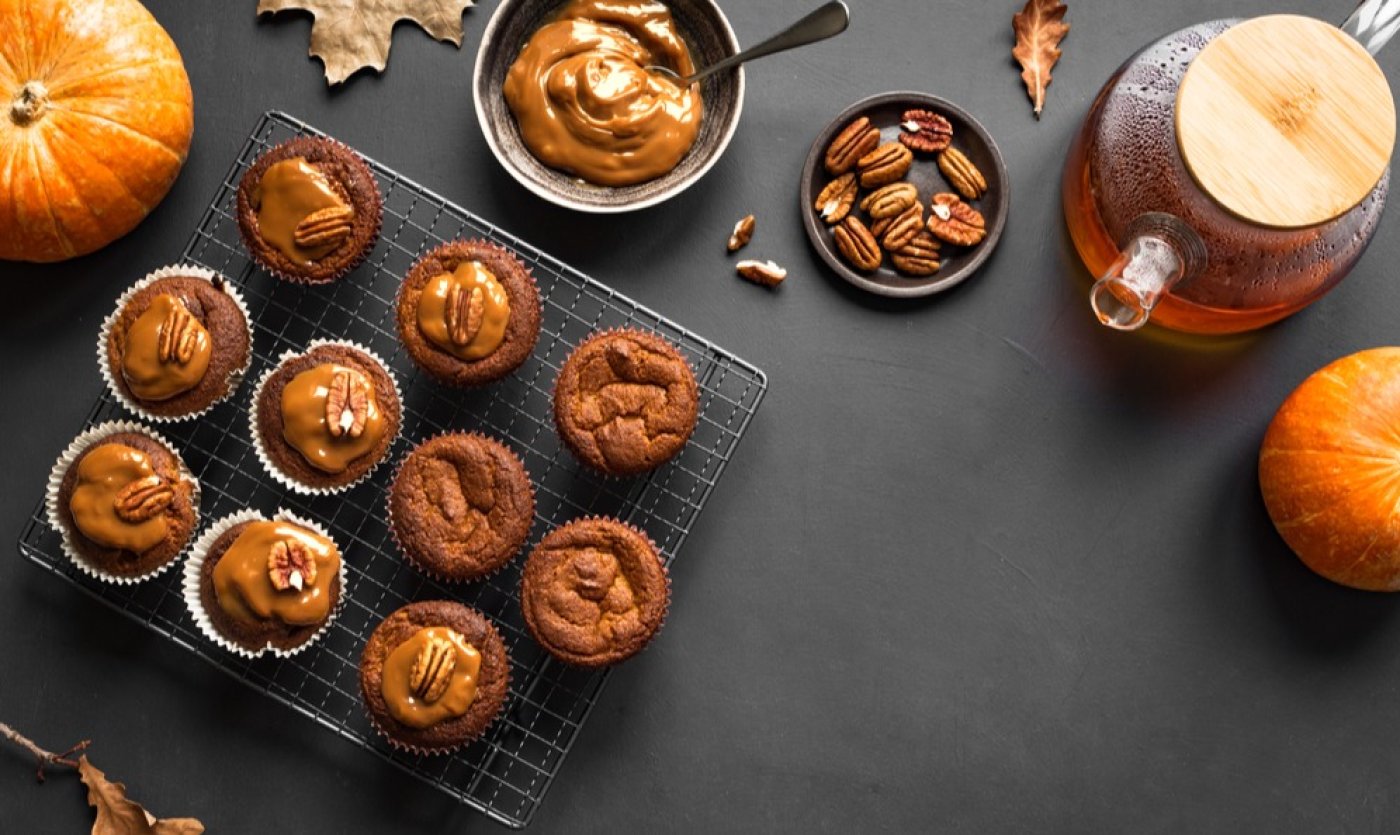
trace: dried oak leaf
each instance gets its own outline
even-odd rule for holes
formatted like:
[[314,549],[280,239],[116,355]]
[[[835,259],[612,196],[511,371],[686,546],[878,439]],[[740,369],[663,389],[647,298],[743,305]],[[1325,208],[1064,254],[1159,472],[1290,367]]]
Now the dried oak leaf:
[[407,19],[416,23],[435,39],[461,46],[463,35],[462,15],[474,0],[258,0],[258,14],[295,10],[307,11],[315,18],[312,28],[309,54],[322,59],[328,84],[339,84],[364,66],[380,72],[385,68],[391,44],[392,31],[397,21]]
[[1035,117],[1039,118],[1044,106],[1046,90],[1052,79],[1051,70],[1062,54],[1058,46],[1070,29],[1069,24],[1062,22],[1068,7],[1060,0],[1028,0],[1022,11],[1013,15],[1013,29],[1017,40],[1011,54],[1023,68],[1022,77],[1034,106]]
[[84,756],[79,759],[78,770],[82,781],[88,788],[88,803],[96,809],[96,816],[91,835],[199,835],[206,830],[198,820],[190,818],[172,819],[157,819],[138,804],[128,799],[123,784],[111,781]]

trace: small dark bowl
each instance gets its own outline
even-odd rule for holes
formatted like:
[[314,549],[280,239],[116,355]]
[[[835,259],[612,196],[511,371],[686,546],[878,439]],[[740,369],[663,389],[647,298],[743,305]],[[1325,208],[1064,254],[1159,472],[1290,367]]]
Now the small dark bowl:
[[[515,179],[538,196],[563,207],[594,213],[619,213],[640,209],[669,199],[699,180],[720,158],[736,130],[742,110],[746,82],[742,67],[710,76],[701,83],[703,113],[701,129],[692,149],[671,172],[649,182],[623,187],[599,186],[541,164],[527,149],[502,92],[507,73],[531,35],[557,12],[564,0],[501,0],[481,39],[474,76],[474,100],[479,123],[492,153]],[[738,40],[718,5],[711,0],[668,0],[667,4],[690,49],[695,65],[701,68],[738,52]]]
[[[984,127],[962,108],[935,96],[914,92],[895,92],[878,95],[859,101],[840,114],[818,136],[805,163],[800,188],[802,216],[811,243],[831,269],[854,286],[878,295],[906,298],[925,296],[945,291],[969,278],[993,252],[1005,228],[1009,207],[1009,175],[999,149]],[[962,151],[985,176],[989,189],[979,200],[969,202],[983,214],[987,225],[987,236],[979,245],[969,248],[942,245],[941,271],[927,278],[909,278],[895,271],[887,258],[877,271],[862,274],[847,263],[837,249],[831,231],[814,207],[817,197],[831,179],[824,166],[825,152],[837,133],[860,116],[867,116],[881,131],[883,141],[897,141],[902,113],[915,108],[932,110],[945,116],[953,126],[953,146]],[[927,214],[928,203],[936,192],[957,192],[938,170],[935,155],[917,154],[906,180],[917,186]],[[862,199],[870,191],[862,188]]]

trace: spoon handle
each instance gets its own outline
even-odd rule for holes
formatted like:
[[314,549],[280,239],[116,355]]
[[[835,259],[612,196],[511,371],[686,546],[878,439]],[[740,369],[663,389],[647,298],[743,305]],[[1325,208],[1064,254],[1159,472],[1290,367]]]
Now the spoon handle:
[[769,39],[703,69],[686,80],[691,84],[712,74],[751,60],[830,38],[845,31],[849,24],[849,10],[842,0],[833,0]]
[[1340,27],[1357,39],[1374,56],[1400,29],[1400,3],[1395,0],[1364,0]]

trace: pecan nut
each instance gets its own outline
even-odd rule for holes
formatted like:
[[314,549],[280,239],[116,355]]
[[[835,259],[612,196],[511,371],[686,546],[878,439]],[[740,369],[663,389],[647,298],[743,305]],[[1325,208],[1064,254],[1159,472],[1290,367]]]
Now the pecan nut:
[[948,181],[965,199],[972,200],[978,199],[987,191],[988,185],[984,176],[964,153],[955,148],[950,147],[941,153],[938,159],[938,167]]
[[871,124],[868,117],[862,116],[848,125],[837,135],[828,148],[824,159],[826,170],[833,175],[841,175],[855,168],[859,160],[878,146],[880,141],[880,131]]
[[452,639],[436,636],[429,639],[419,651],[415,658],[410,671],[409,686],[413,695],[424,702],[433,703],[441,699],[447,690],[457,663],[456,647]]
[[884,186],[863,199],[859,207],[873,219],[878,219],[900,215],[911,206],[920,202],[917,187],[907,182],[901,182]]
[[325,417],[328,430],[332,437],[359,438],[368,422],[371,392],[369,380],[358,370],[347,368],[338,368],[334,373],[325,404]]
[[728,251],[732,253],[737,251],[747,245],[752,240],[756,224],[755,216],[751,214],[746,216],[737,222],[727,244]]
[[858,161],[859,178],[861,186],[867,188],[875,188],[898,181],[908,173],[913,161],[913,155],[910,149],[897,142],[888,142],[879,146]]
[[928,231],[920,231],[915,237],[899,249],[890,253],[892,265],[901,273],[913,277],[927,277],[936,274],[942,265],[939,260],[940,248],[938,241]]
[[466,287],[454,281],[448,293],[445,310],[445,322],[449,338],[455,346],[467,346],[479,332],[484,319],[485,305],[485,295],[483,289],[479,286]]
[[130,524],[138,524],[149,520],[164,512],[173,502],[175,495],[173,486],[161,476],[153,474],[129,483],[119,490],[114,499],[114,510],[119,519]]
[[749,281],[768,287],[775,287],[784,281],[788,272],[774,261],[742,260],[736,266],[737,275]]
[[846,260],[859,270],[869,272],[878,269],[883,260],[883,253],[874,235],[859,218],[852,215],[845,218],[834,230],[834,237],[837,248]]
[[902,114],[900,142],[914,151],[925,153],[937,153],[949,147],[953,136],[953,128],[950,122],[942,115],[926,109],[912,109]]
[[892,252],[901,248],[914,238],[924,227],[923,207],[918,202],[910,206],[901,214],[892,219],[880,237],[881,243],[886,251]]
[[936,238],[955,245],[971,246],[981,242],[986,236],[985,221],[981,213],[966,203],[957,195],[950,193],[941,193],[933,196],[927,228]]
[[850,212],[855,203],[858,187],[855,173],[846,173],[830,182],[819,194],[813,206],[820,213],[823,220],[830,225],[840,223]]
[[276,542],[269,551],[268,566],[268,576],[275,590],[282,591],[293,589],[299,592],[314,584],[317,578],[317,564],[309,548],[301,541],[294,539],[286,539]]
[[301,220],[296,227],[293,234],[295,244],[305,249],[333,248],[348,238],[352,230],[354,211],[350,206],[332,206],[315,211]]
[[181,365],[188,364],[193,357],[199,341],[199,326],[190,312],[178,297],[174,297],[174,305],[157,329],[157,356],[160,363],[164,364],[177,363]]

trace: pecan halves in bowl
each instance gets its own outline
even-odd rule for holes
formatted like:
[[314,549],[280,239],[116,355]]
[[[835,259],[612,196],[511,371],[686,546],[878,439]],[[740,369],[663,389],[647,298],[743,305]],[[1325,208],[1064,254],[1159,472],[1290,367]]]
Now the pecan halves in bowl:
[[933,196],[927,226],[929,232],[939,239],[951,244],[963,246],[973,246],[982,241],[986,235],[985,221],[980,212],[964,202],[958,195],[950,193],[941,193]]
[[897,271],[911,277],[928,277],[938,272],[941,266],[939,259],[940,249],[938,241],[927,230],[922,230],[901,248],[890,253],[891,262]]
[[988,189],[988,183],[983,175],[965,154],[955,148],[950,147],[941,153],[938,159],[938,167],[948,181],[965,199],[972,200],[980,198]]
[[874,234],[856,216],[848,216],[834,230],[833,234],[837,248],[846,260],[857,269],[864,272],[871,272],[878,269],[883,260],[883,253]]
[[912,152],[902,144],[895,142],[889,142],[881,145],[860,159],[857,165],[860,175],[860,185],[865,188],[875,188],[899,181],[908,173],[913,161]]
[[902,214],[911,206],[919,203],[919,194],[916,186],[906,182],[899,182],[882,187],[865,197],[860,204],[860,208],[871,218],[877,220]]
[[850,212],[854,205],[858,190],[855,173],[847,173],[831,181],[821,192],[814,203],[814,209],[820,213],[822,219],[829,225],[840,223]]
[[871,124],[870,118],[862,116],[845,127],[836,137],[828,147],[824,161],[826,170],[833,175],[841,175],[855,168],[859,160],[877,147],[880,142],[880,131]]
[[930,110],[922,109],[914,109],[903,112],[899,141],[914,151],[925,153],[937,153],[949,147],[953,136],[953,127],[947,118]]
[[903,247],[924,229],[923,206],[917,203],[913,203],[904,212],[893,218],[883,230],[880,236],[881,244],[886,251],[893,252]]

